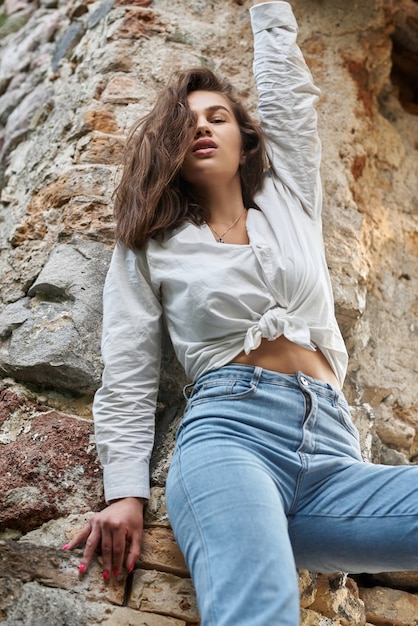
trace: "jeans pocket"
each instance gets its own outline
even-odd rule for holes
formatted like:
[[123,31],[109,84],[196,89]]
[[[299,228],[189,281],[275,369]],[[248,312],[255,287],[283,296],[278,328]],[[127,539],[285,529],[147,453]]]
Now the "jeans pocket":
[[344,398],[339,400],[337,407],[338,409],[339,418],[340,422],[349,433],[355,437],[358,442],[359,440],[359,432],[357,428],[352,420],[350,410],[348,404]]
[[189,399],[191,407],[207,402],[230,400],[245,399],[254,395],[257,389],[257,385],[251,381],[236,379],[227,380],[223,379],[214,379],[197,384]]

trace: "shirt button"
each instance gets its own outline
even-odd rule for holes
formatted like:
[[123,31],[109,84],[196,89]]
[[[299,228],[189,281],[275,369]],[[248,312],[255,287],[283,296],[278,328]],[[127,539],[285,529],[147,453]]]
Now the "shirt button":
[[300,379],[301,384],[305,386],[309,386],[309,383],[307,379],[303,376],[301,376]]

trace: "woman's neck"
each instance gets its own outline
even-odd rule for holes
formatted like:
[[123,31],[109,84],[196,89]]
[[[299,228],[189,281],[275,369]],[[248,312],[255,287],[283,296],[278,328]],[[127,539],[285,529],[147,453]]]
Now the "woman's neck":
[[230,224],[241,214],[244,209],[241,186],[240,183],[226,186],[220,185],[215,187],[205,188],[199,195],[201,198],[201,202],[208,214],[208,221],[220,224]]

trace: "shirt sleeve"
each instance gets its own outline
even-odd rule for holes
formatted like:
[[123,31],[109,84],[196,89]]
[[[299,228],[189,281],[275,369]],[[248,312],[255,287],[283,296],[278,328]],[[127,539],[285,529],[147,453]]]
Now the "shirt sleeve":
[[124,497],[149,497],[149,464],[154,438],[155,411],[159,382],[161,354],[161,308],[158,295],[153,288],[148,274],[145,254],[135,253],[118,242],[115,249],[105,283],[103,302],[104,315],[103,320],[102,355],[104,366],[102,385],[95,395],[93,406],[97,451],[102,464],[106,501]]
[[320,174],[321,146],[317,131],[317,117],[315,106],[320,94],[319,90],[313,83],[311,74],[296,43],[297,33],[297,24],[290,5],[286,2],[277,1],[254,5],[250,8],[254,40],[254,71],[259,99],[259,116],[268,140],[267,149],[271,167],[278,183],[283,185],[297,198],[308,215],[314,219],[320,216],[322,200]]

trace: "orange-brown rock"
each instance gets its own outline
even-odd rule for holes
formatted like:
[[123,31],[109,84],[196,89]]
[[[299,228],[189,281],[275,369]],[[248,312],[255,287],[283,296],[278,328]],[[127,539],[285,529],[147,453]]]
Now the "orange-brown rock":
[[141,97],[142,91],[142,87],[138,80],[123,73],[116,74],[110,79],[101,95],[101,99],[104,103],[119,104],[126,104],[138,101]]
[[414,594],[399,590],[381,587],[375,587],[368,589],[360,589],[360,595],[364,602],[366,611],[367,619],[377,626],[418,626],[418,597]]
[[165,528],[156,527],[144,529],[143,542],[143,546],[141,554],[141,567],[149,569],[153,569],[170,573],[185,577],[190,575],[182,554],[177,545],[172,530]]
[[120,162],[125,142],[124,137],[120,137],[97,132],[93,132],[86,140],[84,138],[78,142],[78,163],[116,164]]
[[116,0],[116,5],[119,6],[125,6],[142,7],[147,8],[151,6],[152,4],[152,0]]
[[345,580],[344,576],[339,577],[331,575],[318,575],[317,580],[317,589],[315,599],[309,608],[322,614],[328,617],[340,620],[342,626],[364,626],[366,621],[366,615],[363,601],[360,599],[358,589],[356,583],[351,579]]
[[50,183],[35,193],[27,207],[27,216],[16,228],[11,238],[13,246],[19,246],[32,239],[44,239],[48,234],[52,235],[60,232],[60,228],[62,211],[57,210],[69,202],[103,202],[104,198],[110,199],[113,178],[108,168],[101,166],[95,166],[87,168],[80,166],[67,171],[57,178],[54,182]]
[[314,611],[310,609],[306,609],[302,608],[300,614],[300,626],[341,626],[342,622],[338,619],[325,617],[321,614]]
[[304,608],[308,607],[312,605],[315,599],[317,591],[316,576],[315,574],[306,570],[298,570],[298,577],[300,600],[301,607]]
[[198,623],[199,619],[196,603],[195,594],[190,579],[178,577],[168,573],[160,572],[153,570],[136,570],[134,576],[131,597],[128,606],[131,608],[139,609],[143,611],[156,612],[179,619],[183,619],[188,623]]
[[113,111],[105,109],[92,109],[87,111],[84,116],[84,123],[88,130],[97,131],[104,133],[116,133],[118,130],[118,125]]
[[116,32],[112,35],[112,39],[115,40],[121,38],[131,39],[144,36],[148,36],[154,33],[163,33],[166,29],[166,25],[162,23],[156,14],[149,10],[139,8],[126,11],[125,17],[121,25],[117,28]]

